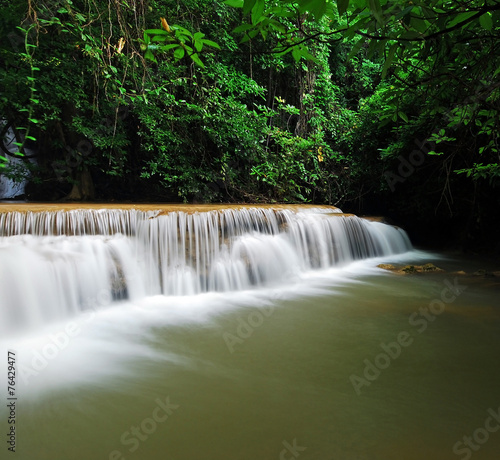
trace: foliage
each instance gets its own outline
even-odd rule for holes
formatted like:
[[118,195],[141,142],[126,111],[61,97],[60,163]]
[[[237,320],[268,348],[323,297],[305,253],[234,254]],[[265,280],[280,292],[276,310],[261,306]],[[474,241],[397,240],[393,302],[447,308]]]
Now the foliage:
[[[0,1],[0,82],[3,138],[13,128],[18,153],[0,143],[0,166],[8,177],[31,178],[30,199],[143,199],[196,201],[263,201],[322,202],[363,208],[364,203],[388,202],[386,209],[419,216],[444,210],[451,217],[466,212],[483,216],[478,203],[496,204],[492,198],[499,181],[499,44],[500,4],[497,0],[459,2],[384,0],[240,0],[214,1],[132,0],[112,3],[102,0],[20,0],[13,2]],[[410,175],[392,184],[386,180],[415,149],[422,153],[424,160]],[[30,162],[28,147],[36,149],[36,165]],[[12,155],[22,158],[23,168],[10,163]]]

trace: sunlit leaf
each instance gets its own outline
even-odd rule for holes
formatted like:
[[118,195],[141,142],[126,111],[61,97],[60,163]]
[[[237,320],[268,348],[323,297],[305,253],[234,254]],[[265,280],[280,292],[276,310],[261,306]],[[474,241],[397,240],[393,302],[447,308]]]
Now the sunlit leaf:
[[253,8],[252,9],[251,19],[253,24],[256,24],[261,17],[264,11],[265,7],[265,0],[256,0],[256,2]]
[[174,56],[176,60],[179,60],[183,58],[185,54],[185,52],[184,48],[180,47],[178,47],[174,52]]
[[220,49],[220,46],[215,42],[211,40],[205,39],[202,40],[202,41],[205,46],[209,46],[218,49]]
[[198,65],[203,68],[205,67],[203,63],[199,57],[197,53],[195,53],[190,56],[193,61],[194,62]]
[[237,8],[242,8],[244,4],[244,0],[225,0],[224,3],[225,4],[232,7]]
[[162,29],[148,29],[144,31],[144,34],[157,35],[168,35],[168,32]]

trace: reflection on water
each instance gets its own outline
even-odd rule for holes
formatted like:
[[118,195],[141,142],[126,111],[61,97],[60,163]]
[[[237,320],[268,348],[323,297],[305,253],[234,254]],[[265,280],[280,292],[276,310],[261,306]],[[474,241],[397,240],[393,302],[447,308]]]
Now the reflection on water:
[[[17,452],[13,458],[26,460],[65,459],[170,459],[183,460],[284,459],[316,460],[468,459],[496,459],[500,450],[500,431],[487,431],[498,426],[491,413],[498,414],[500,407],[500,315],[497,286],[453,274],[454,269],[469,270],[462,262],[439,260],[438,256],[417,252],[398,257],[417,263],[432,262],[447,269],[445,273],[399,276],[375,268],[379,260],[360,261],[345,268],[298,277],[294,286],[228,293],[208,293],[196,296],[172,297],[159,296],[98,311],[89,311],[34,335],[3,341],[2,348],[16,349],[18,360]],[[5,406],[0,412],[2,423],[8,419]]]

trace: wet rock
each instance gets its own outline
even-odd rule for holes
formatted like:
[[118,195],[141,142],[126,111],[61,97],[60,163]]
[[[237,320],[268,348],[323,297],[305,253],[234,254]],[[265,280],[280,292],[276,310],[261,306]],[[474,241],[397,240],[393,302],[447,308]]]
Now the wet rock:
[[387,270],[395,270],[398,268],[392,264],[380,264],[376,266],[378,267]]
[[416,265],[396,266],[392,264],[380,264],[376,266],[378,267],[387,270],[397,274],[402,274],[406,275],[409,274],[422,273],[441,272],[445,271],[431,263],[423,265]]
[[494,272],[492,272],[482,269],[479,270],[473,273],[473,276],[480,276],[490,278],[495,276]]
[[[415,273],[419,272],[418,267],[419,266],[410,265],[406,265],[400,270],[408,274]],[[422,270],[421,270],[419,271],[424,271]]]
[[434,271],[443,271],[443,270],[437,267],[433,264],[431,263],[427,263],[429,264],[426,264],[421,267],[423,269],[421,270],[427,272]]

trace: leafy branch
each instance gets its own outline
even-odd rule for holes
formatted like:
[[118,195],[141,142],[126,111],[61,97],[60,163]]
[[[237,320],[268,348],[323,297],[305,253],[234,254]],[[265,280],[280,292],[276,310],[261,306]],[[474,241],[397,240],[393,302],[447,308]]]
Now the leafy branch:
[[161,18],[162,29],[148,29],[144,31],[144,38],[140,46],[145,51],[144,58],[157,63],[154,52],[173,52],[174,60],[178,61],[187,56],[200,67],[204,68],[205,66],[199,55],[205,47],[211,47],[220,50],[220,46],[215,42],[205,38],[205,34],[199,31],[194,34],[184,27],[177,25],[169,25],[165,18]]

